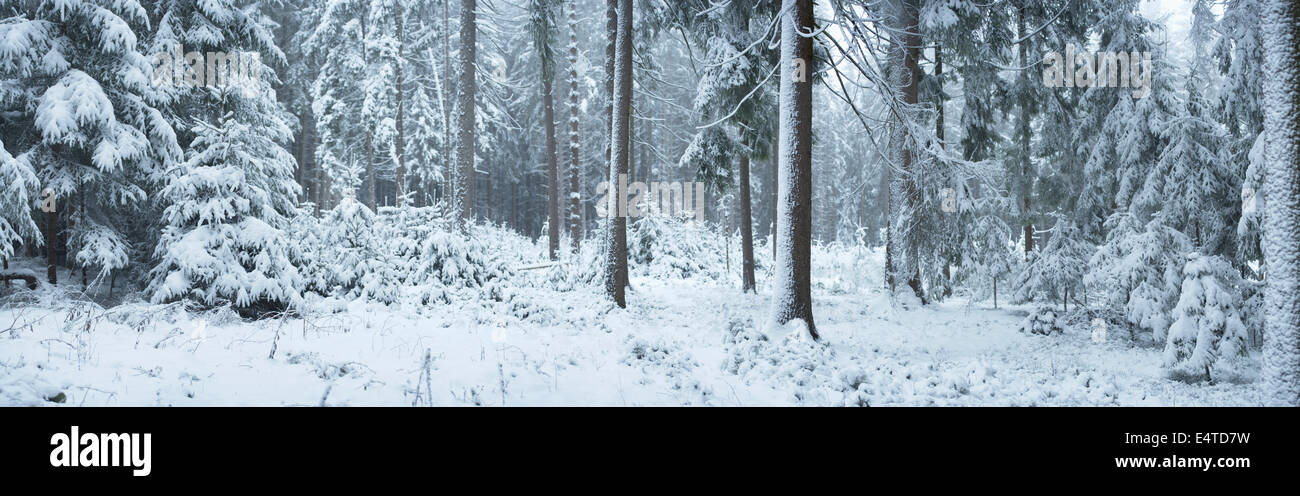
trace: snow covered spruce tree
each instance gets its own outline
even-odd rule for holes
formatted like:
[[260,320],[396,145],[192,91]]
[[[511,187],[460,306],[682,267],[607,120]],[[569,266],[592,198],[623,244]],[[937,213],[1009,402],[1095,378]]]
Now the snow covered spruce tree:
[[1267,144],[1264,191],[1265,212],[1263,245],[1268,274],[1265,293],[1265,342],[1263,356],[1263,382],[1266,401],[1274,405],[1300,406],[1300,46],[1300,5],[1288,0],[1269,0],[1265,5],[1263,20],[1263,37],[1266,41],[1264,97],[1267,102],[1264,123]]
[[3,269],[9,269],[9,261],[14,255],[15,244],[22,244],[24,239],[30,239],[41,242],[40,232],[31,214],[32,205],[35,198],[38,183],[36,175],[24,156],[14,158],[5,148],[3,141],[0,141],[0,261],[3,261]]
[[773,322],[779,326],[793,321],[801,321],[812,338],[818,338],[813,315],[810,274],[811,269],[812,141],[812,78],[814,18],[813,0],[784,0],[780,22],[781,28],[780,65],[778,70],[782,72],[779,103],[779,179],[777,233],[777,252],[773,291]]
[[[103,2],[75,0],[51,1],[2,0],[0,12],[9,17],[0,22],[0,118],[5,154],[16,157],[0,167],[8,168],[16,181],[0,187],[16,197],[18,189],[30,188],[26,170],[35,171],[43,190],[53,193],[42,200],[52,208],[43,216],[44,235],[28,237],[33,242],[44,242],[48,250],[48,282],[56,282],[57,245],[67,242],[70,258],[83,268],[97,267],[101,276],[124,269],[131,260],[141,258],[134,241],[149,244],[146,195],[153,175],[180,157],[175,132],[158,107],[164,98],[151,84],[152,67],[139,42],[149,25],[146,9],[134,0]],[[19,214],[16,225],[22,228],[30,220]]]
[[1159,221],[1150,221],[1143,227],[1133,214],[1117,214],[1109,220],[1107,240],[1092,256],[1088,265],[1090,270],[1085,279],[1087,286],[1100,289],[1103,296],[1102,301],[1112,308],[1123,310],[1129,324],[1151,332],[1151,337],[1158,342],[1165,341],[1172,311],[1178,300],[1182,275],[1182,268],[1186,261],[1184,255],[1192,250],[1192,242],[1181,232],[1166,226]]
[[1015,301],[1023,302],[1032,300],[1042,302],[1061,301],[1063,311],[1069,311],[1069,297],[1079,292],[1088,260],[1095,249],[1080,236],[1078,228],[1070,221],[1065,219],[1057,219],[1057,223],[1047,244],[1042,250],[1032,253],[1026,265],[1019,275],[1016,284]]
[[[292,140],[291,117],[275,97],[272,85],[278,81],[268,63],[283,63],[284,57],[262,20],[228,0],[206,2],[177,2],[166,4],[154,43],[155,54],[186,51],[206,55],[205,68],[218,74],[206,74],[203,80],[177,85],[176,72],[189,77],[197,68],[175,58],[156,57],[158,83],[168,90],[168,111],[177,122],[195,122],[180,131],[186,159],[162,172],[164,185],[157,195],[163,210],[161,236],[153,254],[157,261],[150,273],[149,293],[153,301],[166,302],[187,299],[203,306],[229,305],[249,315],[286,309],[298,303],[303,283],[292,260],[297,249],[282,232],[301,189],[293,177],[297,163],[284,146]],[[224,75],[211,54],[221,54],[234,68]],[[165,77],[168,70],[176,71],[169,80]]]
[[159,194],[168,205],[164,213],[165,226],[155,255],[159,258],[150,288],[153,301],[160,302],[188,299],[205,306],[230,305],[243,313],[254,315],[291,308],[301,301],[302,281],[294,261],[296,247],[284,235],[285,217],[291,210],[299,188],[293,180],[294,159],[281,145],[290,139],[290,131],[281,120],[254,115],[237,116],[234,111],[213,124],[199,123],[187,158]]
[[1234,287],[1241,276],[1221,257],[1191,253],[1183,270],[1184,277],[1181,294],[1172,314],[1173,322],[1170,326],[1164,354],[1164,363],[1175,375],[1213,380],[1247,354],[1247,337],[1240,310],[1240,299]]

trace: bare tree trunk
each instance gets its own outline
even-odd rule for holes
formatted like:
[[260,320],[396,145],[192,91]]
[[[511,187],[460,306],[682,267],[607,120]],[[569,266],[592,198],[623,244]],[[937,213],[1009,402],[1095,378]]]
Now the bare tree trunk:
[[552,78],[545,74],[542,79],[543,93],[544,125],[546,136],[546,155],[548,170],[548,252],[550,260],[557,260],[559,245],[559,233],[563,222],[560,216],[559,185],[559,175],[556,154],[556,145],[552,89]]
[[[946,148],[945,141],[945,115],[943,89],[943,70],[942,45],[936,44],[934,51],[935,61],[935,67],[934,72],[939,95],[935,103],[936,107],[936,137],[941,148]],[[952,296],[952,291],[950,261],[946,256],[943,262],[943,274],[946,286],[943,289],[942,296],[945,298]]]
[[[618,0],[615,67],[618,83],[614,100],[615,117],[612,129],[612,149],[610,174],[615,180],[614,197],[627,194],[622,190],[626,187],[625,178],[630,164],[630,130],[632,95],[632,7],[635,0]],[[625,292],[628,281],[626,238],[626,212],[618,211],[609,219],[607,235],[608,254],[605,273],[605,290],[619,307],[626,308]]]
[[[1023,216],[1024,244],[1026,259],[1034,248],[1034,229],[1031,215],[1032,178],[1031,161],[1029,157],[1030,135],[1031,131],[1029,109],[1022,104],[1017,125],[1016,138],[1021,151],[1024,155],[1021,166],[1021,176],[1020,192],[1023,204]],[[1024,6],[1017,9],[1017,37],[1024,37],[1027,31]],[[1019,63],[1028,64],[1027,46],[1024,41],[1018,45]]]
[[298,196],[298,203],[304,203],[309,197],[309,191],[307,187],[307,175],[304,169],[306,165],[306,151],[307,129],[305,112],[298,115],[300,125],[296,147],[297,168],[295,170],[295,179],[300,188],[300,192]]
[[[771,176],[770,211],[770,226],[771,230],[769,243],[772,249],[772,260],[775,261],[777,256],[777,214],[778,210],[777,205],[779,201],[778,191],[779,189],[779,168],[780,146],[779,129],[777,138],[772,141],[771,168],[772,172]],[[778,88],[779,86],[779,70],[778,72]]]
[[812,81],[810,72],[814,54],[812,39],[800,34],[815,32],[812,0],[784,0],[781,41],[780,130],[778,225],[778,245],[773,293],[775,314],[773,320],[780,326],[794,320],[802,320],[812,338],[818,338],[814,321],[810,287],[811,249],[812,143]]
[[46,213],[45,239],[47,260],[47,279],[50,285],[57,285],[57,250],[56,246],[57,242],[57,207]]
[[[365,166],[368,195],[366,203],[371,211],[377,211],[377,193],[373,162],[373,131],[367,118],[362,124],[365,128]],[[369,63],[368,57],[369,53],[366,46],[368,37],[368,16],[364,11],[360,17],[361,39],[363,64],[368,67]]]
[[475,141],[476,59],[476,0],[461,0],[461,21],[460,32],[461,54],[461,71],[458,82],[459,90],[458,146],[457,155],[461,193],[463,197],[461,201],[461,220],[467,224],[473,222]]
[[[618,23],[618,0],[607,0],[606,19],[607,42],[606,47],[605,76],[606,111],[607,124],[605,129],[611,129],[614,124],[614,110],[615,72],[616,42]],[[612,131],[611,138],[606,142],[605,159],[606,181],[615,181],[609,175],[612,168],[611,161]]]
[[396,128],[395,144],[397,165],[394,186],[395,206],[404,206],[405,180],[406,173],[404,151],[404,101],[403,97],[404,81],[404,75],[403,71],[405,42],[404,37],[404,27],[405,13],[400,3],[397,6],[396,35],[398,47],[397,59],[395,64],[396,114],[395,124]]
[[576,5],[575,0],[569,0],[569,44],[568,48],[569,76],[569,85],[570,175],[570,186],[569,219],[571,242],[572,249],[577,252],[579,248],[582,235],[580,192],[580,147],[579,124],[579,93],[577,69],[578,58]]
[[1264,257],[1268,272],[1265,293],[1265,328],[1263,356],[1263,380],[1266,403],[1279,406],[1300,406],[1300,5],[1291,0],[1271,0],[1265,4],[1262,14],[1265,51],[1264,95],[1266,112],[1264,122],[1266,166],[1264,193],[1266,211],[1263,238]]
[[[750,157],[747,151],[742,151],[739,161],[739,221],[742,239],[742,291],[756,292],[754,269],[753,242],[751,207],[750,166]],[[748,149],[747,142],[743,148]]]
[[440,199],[449,211],[454,203],[453,199],[457,193],[454,186],[460,183],[456,178],[457,172],[450,162],[453,150],[452,138],[451,99],[451,67],[450,48],[451,42],[449,5],[451,0],[444,0],[443,25],[443,62],[444,76],[442,82],[441,94],[444,123],[443,163],[441,195]]
[[[903,273],[908,279],[907,284],[924,304],[925,296],[919,275],[919,243],[917,237],[923,228],[915,224],[919,217],[920,195],[915,161],[917,148],[921,147],[916,138],[905,133],[905,137],[899,144],[901,151],[905,201],[913,223],[905,234],[904,245],[906,251],[903,258]],[[904,103],[910,107],[916,105],[919,100],[919,83],[921,76],[919,62],[921,38],[919,32],[919,6],[916,0],[905,0],[902,5],[901,33],[904,75],[907,79],[902,91]],[[908,118],[912,117],[909,111]]]

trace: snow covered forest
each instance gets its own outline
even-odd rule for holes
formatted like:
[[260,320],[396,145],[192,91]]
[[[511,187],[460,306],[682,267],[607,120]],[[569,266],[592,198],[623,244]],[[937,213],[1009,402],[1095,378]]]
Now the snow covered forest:
[[1300,3],[1290,0],[0,0],[0,405],[488,405],[1234,405],[1300,405]]

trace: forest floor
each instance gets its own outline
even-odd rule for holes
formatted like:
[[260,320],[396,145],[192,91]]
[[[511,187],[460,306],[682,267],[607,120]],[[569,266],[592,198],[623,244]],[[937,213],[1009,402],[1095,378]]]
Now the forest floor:
[[1084,328],[1068,328],[1061,334],[1042,336],[1018,331],[1029,307],[994,308],[958,297],[927,307],[891,299],[879,289],[853,290],[814,280],[816,324],[822,341],[813,342],[797,327],[765,329],[771,296],[695,282],[633,277],[628,309],[616,309],[594,289],[555,290],[539,286],[521,288],[508,303],[415,306],[315,298],[301,317],[245,321],[228,312],[190,313],[175,305],[124,304],[107,308],[48,289],[7,293],[0,307],[0,405],[170,406],[303,405],[351,406],[374,405],[492,406],[555,405],[835,405],[1253,405],[1259,402],[1255,386],[1246,380],[1213,384],[1183,382],[1165,377],[1160,347],[1116,338],[1097,343]]

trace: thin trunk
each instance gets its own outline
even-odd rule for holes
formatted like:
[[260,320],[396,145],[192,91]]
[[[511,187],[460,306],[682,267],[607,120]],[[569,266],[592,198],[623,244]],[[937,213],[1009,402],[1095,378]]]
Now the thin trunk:
[[[936,109],[936,137],[941,148],[945,148],[945,115],[943,89],[943,69],[942,46],[936,44],[935,51],[935,67],[934,72],[938,90],[938,95],[935,103]],[[941,295],[945,298],[950,297],[953,291],[951,280],[950,260],[945,257],[943,269],[943,274],[946,284]]]
[[[618,0],[615,67],[618,83],[614,101],[615,116],[612,131],[611,177],[616,178],[614,191],[616,196],[626,194],[625,178],[630,164],[630,129],[632,94],[632,9],[634,0]],[[626,238],[626,221],[625,212],[617,212],[608,220],[607,243],[608,249],[606,267],[605,288],[607,293],[619,307],[626,308],[625,292],[628,281]]]
[[1265,107],[1264,131],[1266,140],[1264,197],[1267,201],[1263,233],[1264,260],[1268,271],[1265,292],[1265,329],[1263,353],[1263,380],[1266,403],[1280,406],[1300,406],[1300,117],[1300,5],[1291,0],[1272,0],[1265,5],[1262,18],[1265,53],[1264,89]]
[[[78,214],[80,218],[79,221],[83,227],[85,226],[86,218],[85,190],[83,185],[78,191]],[[87,269],[84,264],[81,268],[81,283],[83,293],[87,288],[88,283],[87,278]],[[68,263],[71,264],[72,260],[72,256],[68,256]]]
[[458,82],[459,92],[458,145],[457,158],[461,191],[462,195],[460,216],[463,223],[468,224],[473,222],[475,142],[476,58],[476,0],[461,0],[461,21],[460,32],[461,54],[461,71]]
[[[377,210],[377,191],[373,163],[373,134],[370,122],[367,120],[362,123],[365,128],[365,168],[368,186],[367,205],[372,212]],[[363,13],[360,17],[361,38],[363,66],[369,67],[368,50],[366,46],[368,38],[368,27],[367,16]]]
[[[771,245],[772,259],[775,263],[777,256],[777,214],[778,210],[777,205],[779,201],[778,191],[779,189],[779,159],[780,147],[779,128],[776,137],[772,142],[772,151],[770,163],[771,167],[770,200],[770,235],[769,244]],[[779,70],[778,72],[778,88],[779,86]]]
[[556,154],[555,132],[552,87],[552,78],[547,75],[542,77],[543,95],[544,125],[546,136],[546,155],[548,171],[548,249],[549,259],[553,261],[557,259],[559,247],[559,233],[563,222],[560,217],[559,184],[559,175]]
[[747,152],[742,152],[739,161],[739,221],[742,240],[742,291],[756,292],[754,269],[753,239],[751,207],[750,168],[750,158]]
[[[50,285],[57,285],[57,251],[56,247],[57,241],[57,209],[51,209],[46,215],[45,238],[47,262],[47,279]],[[52,202],[51,205],[56,205]]]
[[784,8],[787,12],[782,18],[781,51],[780,120],[780,134],[778,223],[779,243],[773,292],[775,314],[773,319],[776,324],[783,325],[794,320],[802,320],[812,338],[818,338],[814,321],[810,287],[811,246],[812,146],[812,82],[809,66],[814,56],[812,39],[800,34],[815,32],[812,0],[784,0]]
[[629,182],[636,181],[636,120],[636,114],[635,95],[633,98],[633,108],[631,111],[631,116],[629,120],[628,157],[629,164],[627,174],[628,172]]
[[[1022,197],[1023,211],[1024,246],[1026,259],[1034,248],[1034,228],[1032,224],[1031,205],[1032,186],[1030,153],[1029,149],[1031,133],[1029,108],[1022,103],[1020,107],[1020,113],[1017,124],[1017,143],[1023,156],[1021,158],[1021,176],[1020,193]],[[1026,30],[1025,7],[1020,7],[1017,11],[1017,35],[1022,38],[1026,36]],[[1024,64],[1028,63],[1027,43],[1022,41],[1018,47],[1019,63]]]
[[995,276],[993,279],[993,299],[994,309],[998,309],[997,290],[997,279]]
[[442,81],[441,98],[444,122],[443,164],[441,193],[443,205],[449,208],[451,199],[456,196],[455,185],[460,184],[456,179],[457,173],[450,161],[453,151],[451,113],[451,67],[450,48],[451,42],[449,5],[451,0],[444,0],[443,25],[443,62],[444,76]]
[[569,0],[569,52],[568,56],[569,66],[569,108],[570,118],[569,122],[570,138],[570,184],[569,223],[571,231],[571,246],[575,253],[579,250],[582,234],[580,192],[580,175],[579,96],[577,65],[578,61],[576,4],[574,0]]
[[307,130],[305,112],[298,116],[300,122],[298,137],[296,144],[296,160],[295,179],[300,188],[298,198],[297,198],[299,204],[305,202],[309,191],[306,184],[307,177],[304,168],[306,164],[306,134]]
[[404,102],[403,98],[404,78],[403,68],[405,43],[404,38],[404,11],[399,4],[396,22],[396,34],[398,49],[397,58],[395,66],[396,114],[395,124],[396,128],[395,147],[397,164],[394,187],[395,205],[399,207],[404,206],[405,180],[406,170],[404,152]]

